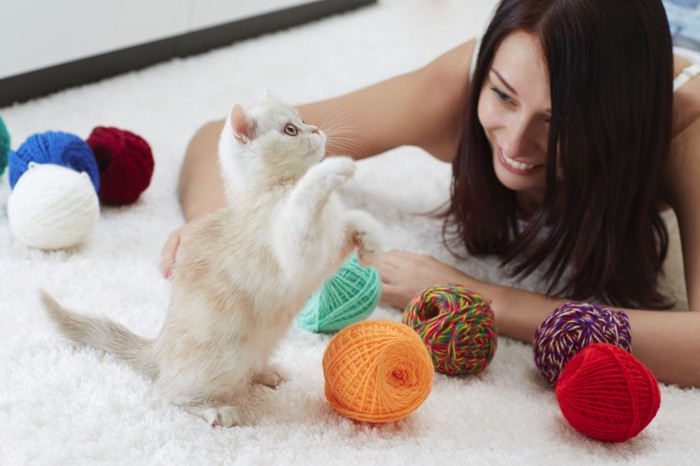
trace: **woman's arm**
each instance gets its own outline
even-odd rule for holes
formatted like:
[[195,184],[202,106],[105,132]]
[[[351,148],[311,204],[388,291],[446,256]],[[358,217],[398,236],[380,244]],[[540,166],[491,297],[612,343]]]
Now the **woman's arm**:
[[[378,267],[382,281],[382,301],[403,310],[411,299],[425,288],[436,284],[459,283],[491,300],[499,334],[529,343],[533,341],[536,328],[556,307],[570,300],[549,296],[505,286],[491,284],[476,280],[460,271],[436,260],[431,257],[396,251],[392,251],[383,255]],[[700,312],[631,310],[623,310],[629,315],[632,334],[632,353],[653,372],[659,381],[684,387],[700,387]]]
[[[461,134],[461,117],[468,84],[469,66],[474,42],[470,41],[451,50],[419,70],[401,75],[342,96],[298,107],[299,113],[305,121],[315,124],[329,132],[327,152],[331,154],[348,155],[356,159],[372,156],[403,145],[416,145],[424,148],[437,157],[450,161],[456,152]],[[223,120],[208,123],[198,130],[187,148],[180,174],[178,193],[186,222],[224,206],[223,190],[216,163],[218,139]]]
[[[450,160],[456,152],[461,134],[461,119],[468,84],[469,66],[475,41],[471,40],[449,51],[419,70],[404,74],[342,96],[298,107],[299,113],[305,121],[316,124],[328,133],[327,153],[348,155],[356,159],[368,157],[402,145],[418,145],[442,160]],[[217,146],[223,120],[208,123],[197,131],[187,148],[181,169],[178,187],[178,194],[186,224],[172,233],[167,240],[162,251],[161,266],[164,274],[168,276],[181,242],[186,236],[190,223],[224,206],[225,200],[217,162]]]
[[177,191],[184,217],[186,222],[196,219],[225,206],[225,200],[222,181],[219,173],[218,160],[218,142],[224,120],[208,122],[198,130],[188,145],[180,172],[178,187]]
[[[700,208],[700,104],[700,77],[680,89],[674,97],[674,135],[669,159],[664,174],[664,201],[673,208],[678,220],[682,246],[689,311],[660,311],[625,309],[629,317],[632,331],[632,353],[649,368],[661,382],[680,385],[700,387]],[[491,299],[499,333],[524,342],[532,342],[536,328],[554,309],[568,300],[479,281],[430,257],[401,252],[390,252],[382,257],[379,268],[383,283],[382,300],[402,310],[411,298],[428,286],[450,282],[459,283]]]
[[328,153],[336,155],[348,155],[356,159],[372,156],[400,146],[409,145],[419,146],[437,158],[446,161],[451,161],[456,154],[462,131],[462,119],[469,81],[469,66],[475,41],[471,40],[442,55],[421,69],[382,82],[339,97],[299,107],[299,111],[303,119],[315,124],[328,133]]

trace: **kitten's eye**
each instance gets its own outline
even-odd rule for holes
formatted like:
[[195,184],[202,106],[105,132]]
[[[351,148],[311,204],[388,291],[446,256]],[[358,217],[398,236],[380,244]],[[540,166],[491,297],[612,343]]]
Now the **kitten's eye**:
[[287,124],[284,128],[284,133],[290,136],[297,136],[299,131],[299,130],[295,125],[291,124]]

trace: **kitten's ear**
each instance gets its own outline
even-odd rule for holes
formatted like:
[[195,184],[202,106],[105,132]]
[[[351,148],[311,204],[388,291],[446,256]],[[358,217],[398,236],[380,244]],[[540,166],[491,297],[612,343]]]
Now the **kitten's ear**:
[[267,87],[265,87],[261,96],[260,99],[261,102],[282,102],[282,100],[275,92],[271,90]]
[[255,136],[255,122],[248,115],[240,104],[235,104],[232,109],[230,117],[230,123],[234,133],[234,137],[242,144],[248,144]]

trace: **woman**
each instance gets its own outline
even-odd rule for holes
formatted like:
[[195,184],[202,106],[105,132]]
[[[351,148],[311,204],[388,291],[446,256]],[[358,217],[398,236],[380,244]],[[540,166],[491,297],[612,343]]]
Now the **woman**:
[[[542,268],[551,287],[548,295],[482,282],[430,257],[395,251],[385,253],[379,266],[383,301],[401,309],[426,286],[454,281],[491,298],[500,334],[530,342],[538,325],[556,306],[573,299],[597,300],[626,311],[632,325],[634,354],[663,382],[700,387],[700,210],[700,157],[700,79],[693,79],[698,72],[686,59],[673,56],[668,25],[661,0],[502,0],[479,44],[474,39],[446,53],[424,68],[337,98],[298,108],[304,120],[314,122],[328,109],[344,109],[354,133],[364,135],[350,155],[358,160],[403,145],[418,145],[439,159],[453,163],[452,195],[445,226],[470,254],[497,254],[516,276]],[[216,164],[216,143],[222,122],[206,124],[192,139],[182,167],[179,194],[187,224],[172,234],[163,249],[163,269],[167,275],[181,241],[186,238],[189,223],[224,205]],[[670,303],[659,291],[657,281],[669,240],[658,210],[670,207],[676,212],[681,234],[690,312],[663,312]],[[329,140],[329,153],[348,153]]]

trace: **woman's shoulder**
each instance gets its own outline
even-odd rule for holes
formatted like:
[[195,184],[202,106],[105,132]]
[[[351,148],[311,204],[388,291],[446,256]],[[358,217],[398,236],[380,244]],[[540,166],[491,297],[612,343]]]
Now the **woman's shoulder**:
[[[689,127],[697,128],[698,121],[700,121],[700,76],[694,76],[689,79],[680,86],[674,93],[672,134],[674,139],[680,136],[687,136]],[[674,77],[680,77],[688,67],[693,63],[685,57],[680,55],[674,55]],[[698,129],[689,132],[696,133]]]
[[458,45],[444,53],[419,70],[415,75],[421,89],[425,91],[421,93],[423,98],[428,97],[426,104],[434,111],[430,114],[438,116],[431,121],[437,126],[435,136],[422,147],[437,158],[444,161],[451,161],[457,149],[463,128],[462,119],[465,109],[466,97],[470,83],[471,68],[473,54],[478,53],[475,46],[476,40],[472,39]]
[[[671,148],[664,172],[664,201],[676,209],[692,194],[688,190],[696,191],[695,186],[700,186],[700,76],[695,76],[686,82],[674,92],[672,132]],[[677,55],[674,61],[674,76],[680,75],[692,62],[685,58]],[[696,197],[697,193],[691,196]]]

